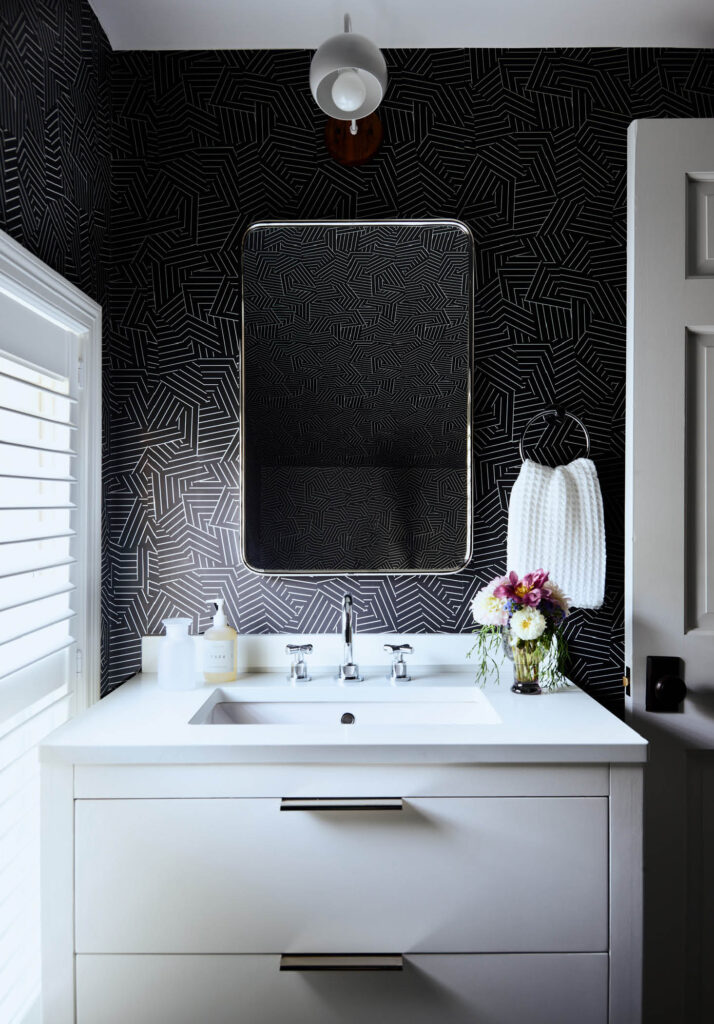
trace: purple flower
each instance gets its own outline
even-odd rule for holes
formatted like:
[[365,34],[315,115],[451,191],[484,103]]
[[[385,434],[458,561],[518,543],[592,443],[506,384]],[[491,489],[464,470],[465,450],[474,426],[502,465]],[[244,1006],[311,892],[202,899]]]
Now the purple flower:
[[508,581],[501,584],[494,591],[494,596],[513,601],[520,605],[530,607],[537,607],[545,595],[543,589],[548,580],[549,574],[541,569],[535,572],[528,573],[520,580],[516,572],[511,571],[508,576]]

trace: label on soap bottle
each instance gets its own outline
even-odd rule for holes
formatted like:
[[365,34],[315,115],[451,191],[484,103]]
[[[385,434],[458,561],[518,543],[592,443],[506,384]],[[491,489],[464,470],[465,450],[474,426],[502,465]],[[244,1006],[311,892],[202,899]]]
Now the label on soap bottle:
[[221,640],[219,641],[206,641],[204,644],[204,671],[209,672],[220,672],[218,673],[231,672],[234,670],[234,640]]

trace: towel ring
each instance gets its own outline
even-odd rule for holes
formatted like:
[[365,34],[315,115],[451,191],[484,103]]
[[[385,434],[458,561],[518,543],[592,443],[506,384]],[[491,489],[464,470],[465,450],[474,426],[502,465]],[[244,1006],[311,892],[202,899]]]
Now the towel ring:
[[525,461],[524,444],[527,433],[533,423],[542,418],[548,419],[554,417],[561,419],[569,419],[575,422],[582,430],[585,438],[586,448],[586,452],[585,457],[588,458],[590,454],[590,437],[586,427],[582,420],[576,415],[570,411],[557,408],[550,408],[541,411],[532,416],[527,423],[523,431],[519,445],[519,451],[522,462]]

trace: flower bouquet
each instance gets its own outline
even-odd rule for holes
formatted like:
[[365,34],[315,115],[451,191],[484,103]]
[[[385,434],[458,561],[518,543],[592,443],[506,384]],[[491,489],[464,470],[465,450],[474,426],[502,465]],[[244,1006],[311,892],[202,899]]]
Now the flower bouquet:
[[497,655],[507,646],[513,656],[514,670],[513,692],[535,694],[554,687],[564,680],[562,667],[568,654],[562,628],[569,611],[569,602],[557,585],[550,580],[547,572],[539,570],[519,578],[516,572],[495,579],[477,593],[472,603],[473,618],[481,627],[476,634],[476,643],[468,655],[478,658],[477,681],[483,685],[492,669],[498,669]]

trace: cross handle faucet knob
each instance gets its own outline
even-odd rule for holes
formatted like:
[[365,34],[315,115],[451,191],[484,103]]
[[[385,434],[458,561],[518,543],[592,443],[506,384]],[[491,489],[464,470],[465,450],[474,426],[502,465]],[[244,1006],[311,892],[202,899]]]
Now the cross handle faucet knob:
[[413,653],[413,649],[411,645],[407,644],[384,644],[383,650],[392,653],[392,662],[390,674],[387,678],[393,683],[399,681],[410,681],[411,677],[407,674],[407,665],[404,659],[404,655]]
[[308,672],[308,668],[305,658],[305,654],[310,654],[313,650],[313,644],[288,644],[285,649],[285,653],[292,657],[292,661],[290,669],[290,673],[287,678],[289,682],[293,683],[297,681],[310,681],[311,678]]

